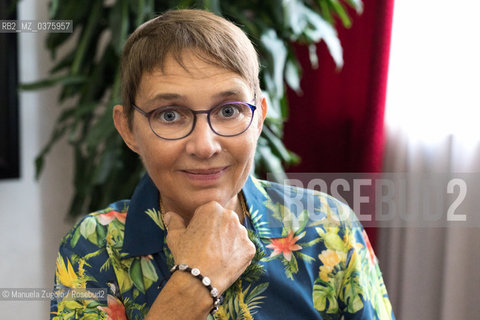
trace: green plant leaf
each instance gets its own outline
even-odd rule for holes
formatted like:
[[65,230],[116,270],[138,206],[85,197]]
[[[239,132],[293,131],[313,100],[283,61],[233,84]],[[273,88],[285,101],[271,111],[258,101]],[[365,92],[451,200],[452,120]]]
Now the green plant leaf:
[[[83,2],[75,1],[58,1],[58,6],[55,11],[55,14],[50,16],[50,19],[55,20],[73,20],[73,28],[74,34],[80,32],[83,28],[84,21],[88,15],[90,7]],[[50,51],[52,59],[55,59],[56,55],[56,50],[72,36],[72,34],[66,33],[49,33],[47,37],[46,42],[47,47]],[[73,48],[72,52],[75,50]]]
[[362,14],[363,12],[363,2],[360,0],[347,0],[347,3],[356,10],[357,14]]
[[219,0],[202,0],[203,4],[203,9],[210,11],[216,14],[217,15],[222,16],[222,13]]
[[264,135],[267,140],[267,142],[271,149],[273,154],[274,154],[284,161],[288,160],[290,157],[290,155],[288,151],[283,144],[281,140],[270,131],[268,127],[264,127]]
[[[278,98],[272,98],[270,94],[267,92],[263,93],[263,95],[266,100],[268,106],[266,122],[269,123],[273,121],[274,122],[281,122],[282,120],[282,115],[280,103]],[[274,84],[269,82],[273,82],[273,79],[268,75],[267,74],[264,78],[265,83],[271,83],[266,85],[270,87],[276,86]]]
[[329,0],[317,0],[317,2],[320,8],[320,12],[323,18],[331,24],[334,24],[334,20],[332,15],[330,11]]
[[177,8],[180,9],[184,9],[189,8],[193,6],[193,0],[179,0],[177,4]]
[[329,2],[334,10],[341,20],[343,25],[347,28],[350,28],[352,23],[351,19],[350,18],[340,2],[338,1],[340,0],[329,0]]
[[99,185],[104,184],[108,178],[109,174],[114,166],[118,163],[117,158],[118,160],[118,153],[116,149],[111,148],[107,148],[100,156],[99,163],[95,170],[93,175],[95,183]]
[[315,12],[305,7],[305,16],[309,21],[312,26],[311,29],[306,30],[305,35],[313,42],[318,42],[324,40],[329,50],[330,54],[336,63],[337,67],[343,67],[343,53],[342,48],[335,29],[326,21],[319,15]]
[[260,160],[260,164],[266,173],[275,181],[283,181],[286,179],[286,175],[283,169],[282,163],[281,163],[280,159],[274,156],[271,150],[268,146],[263,146],[259,145],[257,148],[257,152],[259,153]]
[[309,56],[310,62],[313,69],[317,69],[319,64],[318,60],[317,49],[315,44],[311,44],[308,46]]
[[304,20],[304,13],[303,15],[304,6],[301,1],[282,1],[283,14],[285,18],[284,23],[284,27],[289,28],[291,32],[290,39],[296,41],[307,26],[308,21]]
[[59,84],[66,86],[74,84],[80,84],[85,83],[86,79],[84,76],[63,75],[65,76],[54,77],[30,83],[25,83],[20,85],[19,88],[22,90],[36,90],[44,88],[53,86]]
[[[361,0],[271,1],[170,0],[166,1],[144,0],[135,1],[119,0],[111,2],[99,1],[67,1],[51,0],[49,10],[49,20],[63,19],[74,20],[73,33],[50,33],[46,39],[46,45],[55,62],[49,78],[20,86],[24,90],[35,90],[57,85],[61,87],[58,102],[70,101],[68,105],[60,106],[62,111],[56,122],[50,138],[35,160],[37,178],[41,174],[47,154],[60,139],[65,138],[72,147],[74,155],[74,194],[71,200],[69,214],[74,217],[107,205],[116,199],[128,198],[145,170],[138,156],[129,150],[115,131],[111,118],[111,107],[121,101],[120,54],[128,34],[145,21],[168,9],[181,8],[206,8],[232,21],[248,33],[258,51],[261,68],[260,79],[269,108],[255,156],[255,174],[263,177],[267,171],[273,180],[279,181],[285,178],[283,166],[300,161],[299,157],[287,149],[282,142],[283,124],[289,113],[285,85],[300,93],[301,69],[297,59],[293,41],[308,45],[312,66],[319,65],[315,45],[323,40],[338,67],[342,65],[342,50],[333,23],[334,18],[338,17],[345,22],[349,20],[347,5],[361,13],[363,6]],[[56,60],[56,53],[68,41],[74,43],[73,48]]]
[[270,68],[270,73],[265,72],[265,77],[271,80],[267,81],[267,86],[270,85],[271,87],[266,89],[270,92],[273,93],[275,97],[279,97],[284,94],[284,90],[283,77],[285,64],[287,56],[287,50],[285,44],[278,36],[274,29],[267,29],[262,35],[260,39],[261,44],[267,54],[267,61]]
[[72,64],[71,71],[71,75],[76,75],[79,73],[80,69],[82,63],[85,58],[88,47],[93,46],[92,38],[94,35],[94,31],[96,26],[99,22],[99,18],[102,12],[102,1],[94,1],[91,9],[91,13],[89,17],[85,28],[82,32],[80,37],[80,41],[78,47],[75,52],[75,56]]
[[122,51],[123,46],[127,38],[129,28],[128,5],[128,0],[119,0],[116,1],[112,10],[110,13],[109,22],[110,30],[115,30],[115,32],[112,32],[112,37],[111,42],[113,45],[116,53],[120,56]]
[[66,55],[57,63],[56,63],[54,67],[50,69],[49,73],[52,74],[54,74],[63,69],[68,69],[68,67],[72,64],[74,56],[75,51],[72,51]]
[[51,0],[49,4],[49,16],[53,17],[54,15],[55,17],[58,9],[59,4],[59,0]]
[[38,179],[43,169],[45,156],[46,156],[55,143],[64,135],[67,128],[58,124],[57,124],[48,142],[43,148],[40,153],[35,159],[35,179],[39,180]]
[[295,59],[289,58],[286,63],[285,70],[285,79],[290,88],[294,90],[297,94],[301,93],[300,81],[301,75],[301,71],[300,67],[296,61]]

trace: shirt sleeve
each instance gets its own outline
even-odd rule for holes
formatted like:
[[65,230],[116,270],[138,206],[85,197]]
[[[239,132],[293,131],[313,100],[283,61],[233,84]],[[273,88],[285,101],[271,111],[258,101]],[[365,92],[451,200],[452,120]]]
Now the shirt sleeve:
[[344,319],[377,319],[384,320],[395,319],[378,263],[378,261],[365,231],[358,221],[354,221],[353,227],[346,229],[344,237],[347,251],[346,266],[341,287],[339,293],[340,302],[343,312]]
[[324,202],[323,207],[327,217],[320,227],[315,228],[322,241],[323,248],[318,257],[320,261],[319,273],[313,287],[313,299],[314,307],[319,311],[323,318],[327,319],[362,320],[386,320],[395,319],[392,310],[378,262],[368,238],[367,234],[351,209],[347,206],[330,197],[322,198]]
[[[127,319],[124,306],[120,299],[115,296],[115,278],[109,270],[109,257],[105,247],[100,245],[102,242],[99,236],[102,232],[95,216],[87,216],[63,238],[61,243],[56,261],[56,267],[53,295],[51,302],[50,320],[79,319]],[[110,283],[108,278],[112,278]]]

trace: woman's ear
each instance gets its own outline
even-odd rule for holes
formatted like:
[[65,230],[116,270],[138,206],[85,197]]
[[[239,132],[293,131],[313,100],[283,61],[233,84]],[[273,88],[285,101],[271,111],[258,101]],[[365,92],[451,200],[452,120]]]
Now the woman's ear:
[[263,124],[267,114],[267,107],[268,109],[267,101],[265,97],[262,97],[261,100],[260,105],[261,105],[260,107],[262,114],[261,118],[259,118],[258,125],[258,135],[259,137],[262,131],[263,125]]
[[265,119],[267,114],[267,111],[268,107],[267,102],[265,97],[262,97],[261,103],[262,113],[262,123]]
[[115,105],[113,109],[113,119],[115,127],[118,132],[126,144],[133,152],[138,153],[138,149],[133,131],[130,127],[128,117],[125,108],[121,105]]

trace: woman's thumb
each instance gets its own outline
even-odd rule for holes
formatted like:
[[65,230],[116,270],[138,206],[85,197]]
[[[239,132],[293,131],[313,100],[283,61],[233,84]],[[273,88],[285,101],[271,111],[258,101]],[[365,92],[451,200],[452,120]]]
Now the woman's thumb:
[[171,231],[179,229],[181,230],[186,228],[184,219],[179,215],[172,211],[168,211],[164,216],[164,222],[169,232],[170,231]]

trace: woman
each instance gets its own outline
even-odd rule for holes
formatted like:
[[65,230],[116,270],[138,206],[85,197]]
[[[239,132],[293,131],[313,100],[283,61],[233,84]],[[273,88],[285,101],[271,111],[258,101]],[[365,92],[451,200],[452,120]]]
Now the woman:
[[168,12],[142,25],[127,39],[122,58],[122,105],[115,106],[113,116],[115,126],[129,148],[140,156],[147,171],[130,200],[116,202],[107,209],[85,216],[62,241],[57,261],[56,288],[65,289],[106,288],[105,297],[93,296],[78,300],[69,295],[52,302],[51,319],[205,319],[213,316],[218,319],[341,319],[392,319],[393,315],[377,262],[363,230],[347,207],[329,196],[313,191],[278,185],[250,177],[256,145],[267,110],[266,100],[261,95],[258,77],[259,68],[256,52],[245,34],[231,23],[210,13],[196,10],[180,10]]

